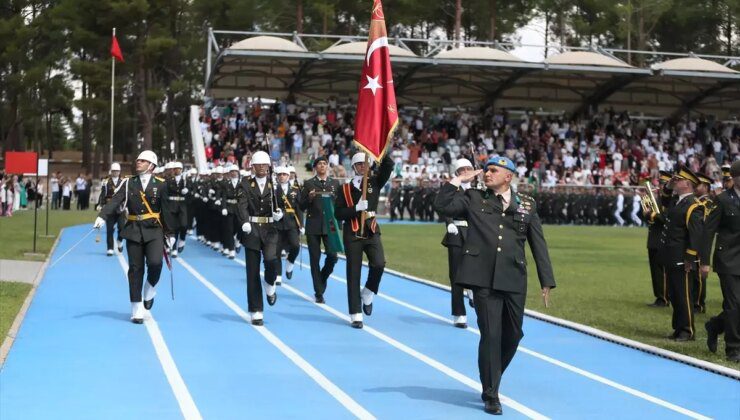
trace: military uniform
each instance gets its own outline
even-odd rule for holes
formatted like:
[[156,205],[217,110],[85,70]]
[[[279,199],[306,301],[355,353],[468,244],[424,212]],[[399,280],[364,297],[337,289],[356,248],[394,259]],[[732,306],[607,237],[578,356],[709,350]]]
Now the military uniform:
[[[695,312],[705,313],[706,311],[707,276],[698,271],[695,277],[695,281],[692,285],[692,295],[694,298],[694,306]],[[704,213],[703,216],[704,221],[708,215],[716,205],[712,199],[708,195],[704,195],[697,198]],[[709,257],[708,250],[705,256],[706,260],[701,260],[698,262],[699,266],[708,265]]]
[[[303,215],[300,209],[300,186],[296,183],[277,184],[275,190],[278,207],[282,210],[284,217],[274,223],[278,232],[278,241],[276,271],[279,277],[282,273],[282,260],[281,255],[284,250],[287,254],[287,260],[291,265],[295,262],[300,250],[300,230],[302,226]],[[292,275],[292,270],[286,273],[289,279]]]
[[656,219],[654,214],[649,218],[648,225],[647,245],[649,266],[650,270],[653,294],[655,299],[651,306],[662,307],[668,306],[669,302],[667,277],[664,265],[659,257],[659,250],[661,246],[661,233],[663,229],[663,222],[661,218]]
[[169,202],[168,211],[163,215],[173,233],[173,238],[178,241],[178,251],[182,251],[186,240],[188,224],[186,198],[187,193],[185,175],[173,176],[166,179],[167,188],[169,193],[168,198]]
[[[240,183],[239,178],[228,178],[219,182],[218,195],[218,201],[220,201],[221,213],[217,216],[220,223],[221,241],[225,250],[227,251],[226,255],[231,259],[235,258],[236,241],[234,237],[241,233],[241,224],[238,215],[238,202],[240,198],[245,192]],[[226,215],[222,214],[225,209]]]
[[[447,248],[448,258],[448,272],[451,289],[451,312],[453,317],[457,317],[466,316],[466,310],[464,302],[464,287],[456,281],[456,274],[459,269],[463,255],[463,249],[468,230],[468,221],[461,218],[452,218],[448,217],[445,221],[446,226],[451,224],[456,226],[458,233],[454,234],[446,232],[441,244]],[[465,190],[460,186],[456,192],[461,195],[465,194]]]
[[732,188],[718,195],[715,202],[716,206],[708,214],[706,220],[706,246],[711,247],[716,234],[716,241],[713,259],[713,269],[719,276],[723,299],[722,306],[722,312],[709,320],[706,325],[708,333],[713,336],[716,347],[716,335],[725,333],[726,353],[728,358],[732,358],[736,361],[740,361],[740,197],[736,189]]
[[[468,229],[463,248],[463,256],[455,278],[456,283],[473,289],[478,323],[481,335],[478,361],[484,401],[499,403],[498,394],[501,376],[513,358],[519,342],[523,336],[522,327],[527,286],[527,271],[524,244],[528,242],[536,263],[541,287],[555,288],[555,282],[544,236],[534,200],[527,196],[509,190],[511,195],[506,209],[501,197],[488,190],[469,189],[461,195],[455,185],[447,184],[441,188],[436,201],[436,207],[449,217],[464,219],[468,221]],[[515,166],[509,159],[497,157],[491,159],[487,165],[505,166],[514,173]]]
[[400,184],[398,186],[394,185],[390,192],[388,197],[387,204],[390,210],[390,220],[394,221],[398,219],[403,220],[402,193],[403,193]]
[[[334,201],[340,189],[339,183],[336,179],[329,177],[322,180],[317,175],[305,181],[299,196],[300,202],[300,209],[305,212],[305,232],[309,255],[312,278],[315,296],[322,299],[327,286],[327,281],[333,270],[338,258],[336,252],[327,252],[323,268],[320,264],[322,240],[324,245],[324,249],[328,251],[328,240],[329,229],[324,220],[324,211],[320,197],[328,194]],[[315,198],[310,198],[312,190]]]
[[[109,255],[112,255],[111,251],[114,249],[114,243],[113,232],[117,225],[118,233],[117,238],[121,248],[123,239],[121,233],[123,227],[125,223],[125,209],[120,208],[115,210],[106,219],[106,242]],[[124,179],[120,177],[115,180],[109,177],[104,180],[98,200],[98,206],[101,208],[110,202],[116,191],[123,183]]]

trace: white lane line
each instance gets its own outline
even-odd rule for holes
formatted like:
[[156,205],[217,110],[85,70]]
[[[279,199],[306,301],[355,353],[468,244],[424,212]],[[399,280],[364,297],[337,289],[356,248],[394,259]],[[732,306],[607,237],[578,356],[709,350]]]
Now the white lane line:
[[[291,348],[283,342],[265,326],[251,326],[309,376],[319,385],[355,416],[361,419],[375,419],[375,417],[325,376],[318,370]],[[248,314],[233,301],[190,265],[181,257],[174,260],[178,262],[227,306],[245,321],[249,326],[251,320]]]
[[[180,373],[168,348],[161,332],[150,311],[147,317],[145,317],[144,324],[154,347],[158,358],[178,403],[183,417],[188,420],[200,420],[202,417]],[[128,264],[121,253],[117,253],[117,257],[123,271],[127,274],[128,268]]]
[[[692,418],[705,420],[710,418],[703,415],[635,389],[621,384],[601,376],[577,367],[524,347],[519,346],[518,350],[537,358],[588,378],[663,407]],[[448,324],[455,324],[452,320],[419,307],[382,293],[379,293],[377,296],[414,311]],[[477,335],[480,335],[480,330],[468,326],[467,330]],[[346,280],[332,274],[331,278],[342,283],[346,284]],[[299,263],[299,265],[310,268],[307,264]]]
[[[363,331],[368,333],[441,372],[478,392],[482,389],[481,383],[469,377],[414,349],[369,326],[365,325]],[[316,304],[314,299],[305,294],[299,290],[283,282],[281,287],[339,318],[344,320],[349,323],[351,318],[343,313],[326,304]],[[500,399],[502,403],[532,419],[545,420],[549,418],[534,410],[512,399],[500,394]],[[232,260],[243,266],[246,265],[245,261],[240,259]]]

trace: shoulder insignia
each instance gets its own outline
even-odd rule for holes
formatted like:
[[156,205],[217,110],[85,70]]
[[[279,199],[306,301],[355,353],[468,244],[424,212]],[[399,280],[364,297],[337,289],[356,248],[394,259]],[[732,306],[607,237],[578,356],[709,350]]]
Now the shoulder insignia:
[[157,177],[155,176],[154,178],[161,182],[163,182],[166,180],[163,178]]

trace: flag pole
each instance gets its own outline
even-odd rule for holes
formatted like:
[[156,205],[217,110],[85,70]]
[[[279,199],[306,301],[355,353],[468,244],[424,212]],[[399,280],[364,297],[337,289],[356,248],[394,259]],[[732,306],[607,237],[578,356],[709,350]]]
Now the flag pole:
[[[111,76],[111,102],[110,137],[110,152],[109,169],[113,162],[113,154],[114,148],[113,144],[114,138],[114,114],[115,80],[115,67],[116,57],[111,56],[112,65]],[[113,40],[116,36],[116,30],[115,26],[112,30]]]
[[[362,187],[362,200],[366,200],[367,192],[368,173],[370,168],[369,167],[369,161],[368,154],[366,151],[365,156],[365,172],[363,176]],[[367,211],[363,210],[361,213],[360,228],[360,237],[364,236],[364,228],[366,220],[367,215]]]

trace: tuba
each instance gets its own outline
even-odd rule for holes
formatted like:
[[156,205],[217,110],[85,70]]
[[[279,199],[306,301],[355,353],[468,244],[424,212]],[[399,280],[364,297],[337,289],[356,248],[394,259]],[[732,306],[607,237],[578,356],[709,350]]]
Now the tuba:
[[654,213],[659,216],[660,212],[660,207],[654,195],[652,190],[652,186],[649,180],[645,180],[644,183],[644,187],[647,191],[647,194],[641,196],[641,206],[645,214],[650,214]]

